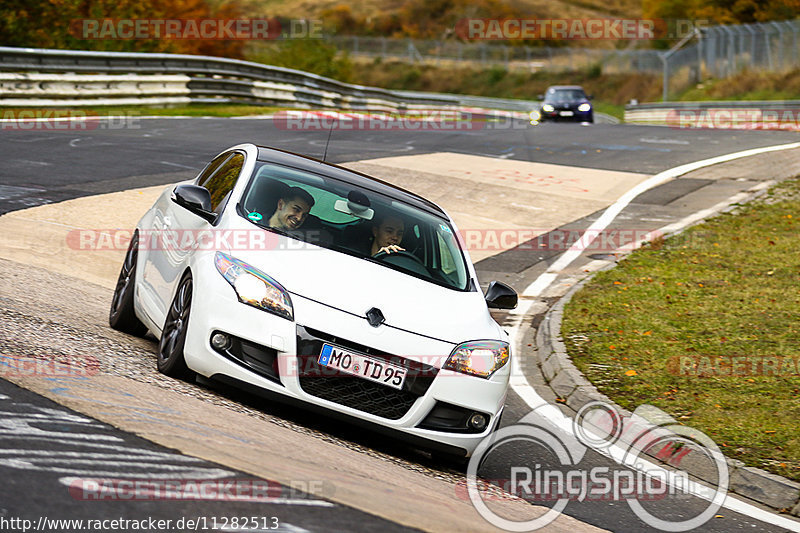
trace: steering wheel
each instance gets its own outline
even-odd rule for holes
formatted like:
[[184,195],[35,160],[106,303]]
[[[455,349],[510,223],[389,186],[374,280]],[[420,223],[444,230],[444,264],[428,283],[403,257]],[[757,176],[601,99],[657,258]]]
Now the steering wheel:
[[399,251],[390,253],[384,252],[380,252],[372,257],[375,259],[382,262],[391,264],[418,274],[429,276],[430,274],[428,269],[419,257],[407,251]]
[[386,258],[394,257],[401,258],[406,258],[411,259],[421,266],[425,266],[421,259],[415,255],[409,252],[405,251],[398,251],[390,253],[382,251],[374,255],[373,258],[378,260],[390,262]]

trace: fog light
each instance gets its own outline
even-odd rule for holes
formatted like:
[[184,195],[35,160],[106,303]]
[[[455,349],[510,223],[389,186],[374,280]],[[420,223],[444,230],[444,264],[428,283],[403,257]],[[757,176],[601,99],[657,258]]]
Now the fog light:
[[211,343],[212,347],[218,350],[223,350],[227,349],[230,345],[230,340],[228,336],[223,333],[218,332],[213,335],[211,339]]
[[486,426],[488,421],[485,415],[478,413],[474,413],[469,419],[468,423],[470,427],[476,430],[482,431]]

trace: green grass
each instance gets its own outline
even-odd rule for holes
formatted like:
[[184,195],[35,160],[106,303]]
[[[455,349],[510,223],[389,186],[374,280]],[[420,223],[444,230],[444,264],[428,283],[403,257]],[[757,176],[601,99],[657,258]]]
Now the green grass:
[[[796,259],[800,226],[800,183],[797,179],[777,185],[764,199],[738,208],[734,214],[723,214],[676,237],[653,243],[633,253],[612,270],[602,272],[576,294],[565,310],[562,333],[574,363],[599,390],[630,410],[644,403],[657,406],[685,424],[706,432],[730,458],[800,481],[800,381],[797,365],[800,360],[800,265]],[[779,366],[778,375],[762,365],[765,360],[793,365],[789,368]],[[721,369],[733,368],[736,375],[721,375],[708,365],[722,362]],[[752,363],[759,365],[750,373]]]
[[606,114],[617,118],[621,121],[624,120],[624,105],[610,104],[612,103],[592,101],[595,112],[605,113]]
[[678,98],[682,101],[737,100],[773,100],[800,99],[800,68],[791,71],[777,72],[745,71],[729,78],[721,79],[709,79],[702,83],[684,90]]
[[708,85],[704,84],[698,86],[687,90],[681,94],[679,99],[682,101],[707,101],[724,100],[747,101],[778,100],[785,100],[798,99],[800,96],[797,92],[784,90],[779,90],[772,87],[766,87],[742,92],[730,91],[726,91],[725,94],[714,94],[708,90]]

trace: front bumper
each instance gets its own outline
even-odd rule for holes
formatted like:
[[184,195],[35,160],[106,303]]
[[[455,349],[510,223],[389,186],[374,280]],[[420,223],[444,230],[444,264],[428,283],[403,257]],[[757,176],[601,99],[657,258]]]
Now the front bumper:
[[[196,284],[185,351],[186,365],[202,376],[220,380],[255,393],[335,413],[352,421],[404,439],[415,445],[468,456],[493,429],[504,405],[508,385],[510,362],[487,380],[439,368],[455,345],[383,326],[378,328],[369,327],[366,319],[336,310],[293,294],[296,323],[240,303],[230,285],[211,267],[194,271]],[[324,342],[407,366],[408,373],[402,391],[354,376],[330,376],[320,372],[316,361]],[[227,351],[213,348],[209,340],[219,331],[235,340]],[[483,414],[487,419],[486,427],[479,432],[464,422],[473,413]]]
[[540,111],[541,120],[554,121],[577,122],[593,122],[593,110],[583,112],[575,110],[564,110],[557,109],[551,112]]

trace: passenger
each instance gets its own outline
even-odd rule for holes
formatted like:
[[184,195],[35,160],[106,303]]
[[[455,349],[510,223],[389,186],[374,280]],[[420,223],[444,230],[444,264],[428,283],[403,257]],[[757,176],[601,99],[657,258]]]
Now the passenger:
[[315,202],[310,193],[299,187],[290,187],[281,197],[278,201],[277,207],[274,213],[269,220],[269,227],[285,230],[297,230],[304,222]]
[[395,215],[387,215],[373,220],[372,231],[373,238],[369,255],[374,256],[379,253],[384,252],[389,254],[406,250],[399,245],[403,238],[404,232],[404,223],[402,219]]

